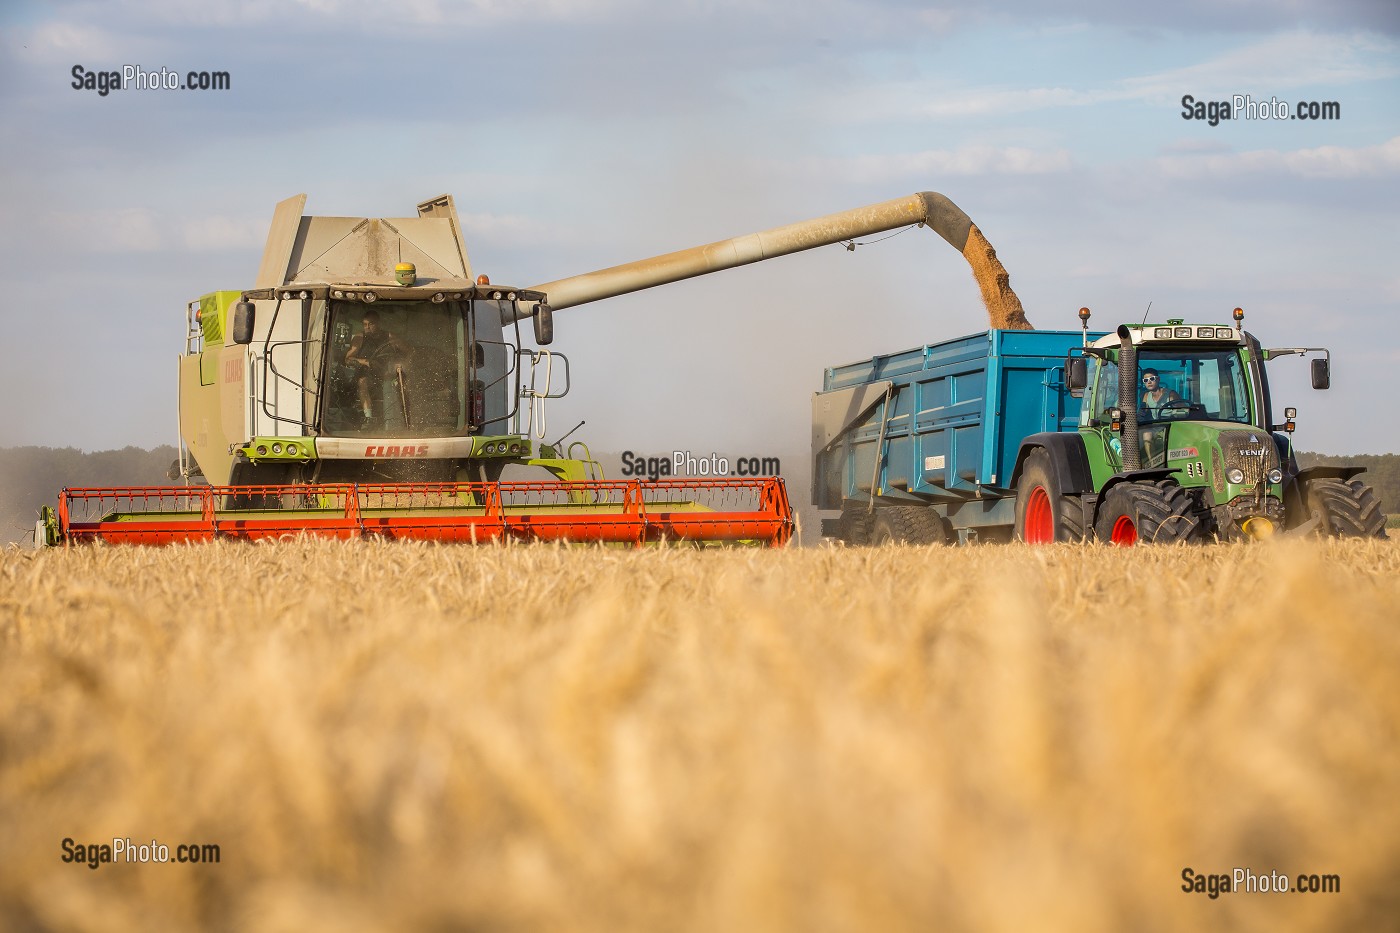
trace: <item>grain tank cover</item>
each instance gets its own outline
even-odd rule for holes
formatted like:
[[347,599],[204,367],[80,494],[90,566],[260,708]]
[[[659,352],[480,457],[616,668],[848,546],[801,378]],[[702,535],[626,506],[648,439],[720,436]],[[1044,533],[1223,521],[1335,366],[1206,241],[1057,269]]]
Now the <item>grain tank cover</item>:
[[256,286],[261,289],[297,284],[328,283],[395,284],[395,265],[411,262],[416,267],[418,285],[442,279],[471,280],[471,270],[452,196],[444,195],[419,204],[417,217],[384,218],[303,216],[305,195],[298,195],[277,204]]

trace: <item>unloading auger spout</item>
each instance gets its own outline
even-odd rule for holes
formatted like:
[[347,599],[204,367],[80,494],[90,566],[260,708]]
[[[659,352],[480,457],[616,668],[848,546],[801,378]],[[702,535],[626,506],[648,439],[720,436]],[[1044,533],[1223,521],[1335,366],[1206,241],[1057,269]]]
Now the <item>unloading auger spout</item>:
[[[1001,329],[1031,329],[1019,299],[1010,286],[1008,274],[985,236],[965,213],[943,194],[925,192],[766,230],[532,286],[530,290],[547,293],[549,307],[558,310],[827,245],[850,242],[857,238],[916,224],[929,227],[962,254],[972,268],[989,316],[989,327]],[[517,312],[523,315],[533,314],[536,305],[522,302]]]

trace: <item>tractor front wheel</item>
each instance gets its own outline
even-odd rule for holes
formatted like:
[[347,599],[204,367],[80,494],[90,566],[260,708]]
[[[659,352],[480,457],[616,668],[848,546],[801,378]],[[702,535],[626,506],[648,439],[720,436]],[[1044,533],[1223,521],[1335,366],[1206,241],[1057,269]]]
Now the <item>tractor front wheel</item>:
[[1385,537],[1386,517],[1380,508],[1380,502],[1370,486],[1358,480],[1347,482],[1339,480],[1318,478],[1308,482],[1303,490],[1303,501],[1310,512],[1321,514],[1320,532],[1328,536],[1347,537]]
[[1140,543],[1164,544],[1196,541],[1200,535],[1199,519],[1193,514],[1193,504],[1188,494],[1178,485],[1169,481],[1159,481],[1154,483],[1125,482],[1110,488],[1101,505],[1095,527],[1096,535],[1100,540],[1123,546],[1134,546]]

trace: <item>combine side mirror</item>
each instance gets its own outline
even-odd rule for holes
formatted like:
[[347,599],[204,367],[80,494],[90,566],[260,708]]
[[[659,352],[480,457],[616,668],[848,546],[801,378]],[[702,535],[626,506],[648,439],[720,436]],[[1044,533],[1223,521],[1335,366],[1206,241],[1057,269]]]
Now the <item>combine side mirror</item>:
[[235,304],[233,308],[233,316],[232,337],[234,344],[245,345],[252,343],[255,319],[255,307],[251,302],[241,301]]
[[553,330],[552,307],[542,302],[537,305],[533,316],[534,320],[534,334],[536,343],[541,346],[549,345],[553,340]]
[[1316,390],[1327,390],[1330,386],[1330,369],[1329,360],[1325,358],[1316,358],[1311,361],[1311,378],[1312,388]]
[[1066,383],[1072,397],[1082,398],[1087,385],[1087,366],[1084,357],[1071,355],[1067,357],[1065,366],[1066,374]]

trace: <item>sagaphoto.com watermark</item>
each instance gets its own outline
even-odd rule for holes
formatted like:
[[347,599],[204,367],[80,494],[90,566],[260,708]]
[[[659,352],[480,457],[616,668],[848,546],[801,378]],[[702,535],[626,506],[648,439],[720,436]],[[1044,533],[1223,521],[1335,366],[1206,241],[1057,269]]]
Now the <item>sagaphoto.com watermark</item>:
[[1341,104],[1336,101],[1306,101],[1288,102],[1272,96],[1266,101],[1247,94],[1236,94],[1227,99],[1207,101],[1188,94],[1181,97],[1181,115],[1183,119],[1204,121],[1213,127],[1224,121],[1270,121],[1301,120],[1328,121],[1341,119]]
[[60,844],[61,853],[60,858],[63,863],[83,866],[94,871],[104,864],[217,864],[221,862],[221,846],[211,843],[181,843],[172,847],[153,839],[149,843],[135,842],[129,837],[114,837],[111,842],[89,843],[76,842],[72,837],[65,837]]
[[226,91],[231,89],[231,74],[227,71],[192,70],[183,72],[165,67],[149,70],[137,65],[124,65],[115,70],[88,70],[83,64],[75,64],[71,70],[71,87],[76,90],[92,91],[105,98],[112,92],[127,90]]

